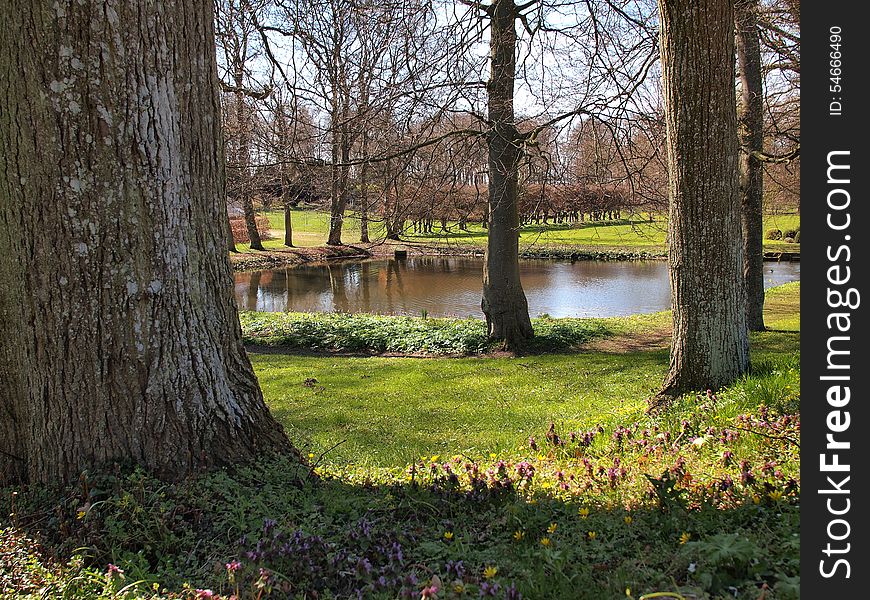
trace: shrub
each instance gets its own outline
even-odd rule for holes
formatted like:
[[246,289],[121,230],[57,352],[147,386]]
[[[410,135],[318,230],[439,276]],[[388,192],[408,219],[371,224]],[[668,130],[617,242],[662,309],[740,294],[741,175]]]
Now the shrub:
[[[243,217],[229,217],[234,242],[239,243],[246,243],[250,242],[245,221]],[[269,221],[266,216],[257,216],[255,219],[256,226],[262,240],[271,238]]]
[[780,230],[775,228],[767,231],[765,235],[766,239],[771,240],[781,240],[783,237],[783,232]]

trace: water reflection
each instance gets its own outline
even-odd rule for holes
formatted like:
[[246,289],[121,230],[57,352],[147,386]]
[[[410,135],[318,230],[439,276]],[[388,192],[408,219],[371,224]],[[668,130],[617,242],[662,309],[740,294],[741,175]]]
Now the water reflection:
[[[403,260],[380,260],[338,263],[235,274],[236,296],[240,309],[279,312],[291,311],[312,312],[365,312],[419,316],[424,311],[431,316],[480,316],[483,259],[462,257],[416,257]],[[628,262],[523,260],[521,264],[521,276],[532,316],[548,314],[554,317],[601,317],[653,312],[670,308],[670,292],[666,262]],[[765,263],[765,287],[800,279],[800,264],[796,262]]]

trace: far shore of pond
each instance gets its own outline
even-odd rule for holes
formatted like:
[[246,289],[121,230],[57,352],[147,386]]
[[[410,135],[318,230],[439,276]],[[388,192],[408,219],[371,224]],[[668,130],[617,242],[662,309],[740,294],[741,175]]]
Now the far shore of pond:
[[[357,243],[338,246],[278,247],[272,246],[263,251],[256,251],[245,248],[238,252],[230,253],[230,261],[234,272],[284,268],[343,260],[363,260],[377,258],[391,258],[402,252],[406,256],[484,256],[484,248],[478,245],[450,243],[429,243],[414,241],[381,240],[377,242],[366,244]],[[524,248],[521,243],[520,258],[527,259],[621,261],[646,260],[667,260],[667,250],[661,247],[633,247],[574,245],[531,245]],[[777,244],[775,248],[765,248],[765,261],[800,261],[800,244],[788,244],[794,248]]]

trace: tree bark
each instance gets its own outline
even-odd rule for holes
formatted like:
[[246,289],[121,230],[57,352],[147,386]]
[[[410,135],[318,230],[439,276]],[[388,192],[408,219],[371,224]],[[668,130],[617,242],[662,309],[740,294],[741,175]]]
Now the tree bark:
[[236,167],[238,171],[239,196],[241,200],[246,227],[250,243],[250,248],[256,250],[264,250],[256,223],[256,218],[251,191],[249,165],[250,161],[249,122],[244,95],[244,76],[243,65],[238,65],[234,74],[234,82],[236,86],[235,99],[235,113],[237,128],[237,146]]
[[284,206],[284,245],[288,247],[294,247],[292,236],[292,211],[290,201],[285,199]]
[[487,85],[489,130],[487,134],[489,183],[488,188],[488,233],[484,267],[482,309],[485,315],[490,339],[502,341],[508,349],[519,350],[533,334],[526,298],[520,281],[519,268],[519,223],[517,202],[518,172],[522,140],[515,124],[513,100],[516,65],[516,37],[515,23],[518,13],[514,0],[495,0],[490,7],[490,26],[491,74]]
[[748,328],[752,331],[763,331],[765,327],[763,317],[764,295],[763,262],[763,172],[762,163],[753,153],[763,151],[764,99],[759,32],[757,18],[758,0],[738,0],[735,5],[736,31],[736,41],[740,87],[740,97],[738,105],[738,119],[741,150],[740,159],[741,219],[744,248],[743,273],[747,294],[746,315]]
[[135,3],[89,0],[65,4],[44,0],[9,0],[0,6],[0,86],[5,105],[0,115],[0,272],[4,279],[0,294],[0,378],[0,479],[7,481],[70,481],[84,469],[99,469],[113,463],[138,464],[166,478],[179,478],[204,467],[233,463],[292,448],[280,425],[270,416],[242,343],[227,253],[224,158],[221,140],[211,0],[170,3],[148,0]]
[[666,116],[669,172],[669,259],[674,327],[669,371],[662,392],[671,395],[707,388],[717,389],[732,382],[748,368],[748,343],[743,276],[743,247],[740,226],[737,129],[734,84],[734,14],[731,0],[660,0],[660,44]]

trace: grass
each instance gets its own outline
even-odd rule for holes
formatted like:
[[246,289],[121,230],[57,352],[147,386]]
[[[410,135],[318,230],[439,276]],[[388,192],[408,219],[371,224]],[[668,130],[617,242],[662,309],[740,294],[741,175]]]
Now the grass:
[[[419,457],[437,454],[484,455],[512,450],[520,439],[544,429],[551,420],[568,428],[590,428],[602,423],[606,427],[639,417],[648,408],[645,400],[655,392],[668,367],[668,349],[634,352],[591,352],[533,355],[516,358],[497,357],[442,359],[433,358],[325,357],[254,353],[251,358],[271,409],[296,436],[296,441],[317,454],[340,443],[326,458],[331,463],[382,467],[403,465]],[[777,360],[782,349],[797,344],[799,281],[768,292],[768,326],[782,331],[753,335],[753,361],[761,365]],[[575,324],[576,332],[588,331],[597,338],[625,334],[667,323],[668,313],[635,317],[591,320],[587,330]],[[371,317],[382,321],[468,323],[464,321],[381,317]],[[254,314],[242,319],[295,320],[296,316]],[[318,319],[353,322],[350,316],[318,317]],[[798,386],[796,373],[789,382]],[[573,319],[567,321],[581,324],[587,320]],[[248,338],[252,339],[250,324],[246,329]]]
[[[647,219],[626,219],[612,222],[582,223],[573,225],[529,225],[521,229],[520,250],[551,246],[557,247],[570,246],[585,249],[640,251],[653,251],[660,252],[664,250],[667,226],[665,220],[658,215],[651,224]],[[293,210],[294,243],[298,246],[319,246],[325,244],[328,232],[329,214],[308,210]],[[416,234],[409,232],[403,238],[409,241],[430,244],[456,244],[482,246],[486,244],[486,231],[478,224],[469,224],[467,232],[459,230],[456,223],[448,222],[448,232],[438,232],[431,234]],[[784,231],[796,229],[800,224],[799,213],[765,215],[763,227],[764,232],[776,228]],[[264,247],[271,249],[283,248],[283,211],[267,211],[274,239],[264,241]],[[359,220],[351,214],[345,221],[343,229],[343,240],[348,244],[359,240]],[[800,251],[800,244],[764,239],[765,249],[771,250]],[[371,239],[383,238],[383,227],[376,220],[369,224]],[[248,251],[247,244],[238,244],[238,250]],[[440,230],[440,222],[434,228]]]
[[660,382],[667,364],[665,349],[625,350],[630,340],[659,336],[666,314],[610,321],[609,335],[576,352],[518,357],[406,358],[256,354],[251,356],[268,404],[315,465],[317,476],[288,458],[272,458],[232,471],[217,470],[169,486],[136,469],[112,475],[85,475],[72,487],[33,486],[0,492],[0,597],[137,598],[439,598],[537,598],[721,599],[737,597],[788,600],[799,597],[799,301],[799,282],[769,291],[766,318],[774,330],[752,335],[752,372],[715,394],[686,395],[660,412],[647,415],[645,398]]

